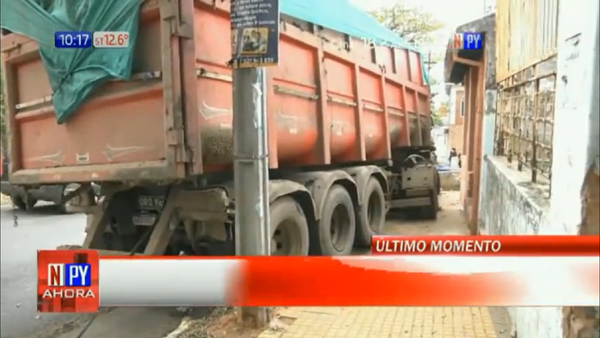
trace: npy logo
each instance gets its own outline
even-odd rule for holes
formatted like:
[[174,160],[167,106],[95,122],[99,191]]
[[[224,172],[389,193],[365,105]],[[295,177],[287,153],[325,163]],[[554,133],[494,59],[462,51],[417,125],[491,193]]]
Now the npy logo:
[[84,263],[71,263],[69,264],[48,264],[48,271],[47,275],[48,281],[48,286],[85,287],[91,286],[91,271],[90,264]]

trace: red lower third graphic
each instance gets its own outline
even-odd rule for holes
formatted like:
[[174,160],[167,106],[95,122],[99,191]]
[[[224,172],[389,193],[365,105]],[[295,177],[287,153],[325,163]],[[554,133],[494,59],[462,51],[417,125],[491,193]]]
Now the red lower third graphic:
[[81,313],[98,311],[99,303],[99,258],[97,252],[84,250],[76,251],[52,251],[38,251],[38,267],[37,308],[39,312],[74,312]]

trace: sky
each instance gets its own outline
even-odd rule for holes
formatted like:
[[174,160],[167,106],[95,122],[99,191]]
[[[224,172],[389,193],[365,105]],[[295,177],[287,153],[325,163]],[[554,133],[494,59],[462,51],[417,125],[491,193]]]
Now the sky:
[[478,18],[483,15],[484,5],[485,1],[481,0],[392,0],[350,0],[350,2],[363,9],[368,11],[383,7],[388,7],[398,3],[404,3],[411,6],[421,7],[425,11],[430,13],[439,20],[448,26],[454,28],[459,25]]
[[[455,28],[460,25],[484,16],[484,10],[485,4],[493,2],[493,0],[349,0],[354,5],[366,11],[374,10],[383,7],[388,7],[398,3],[404,3],[410,6],[419,7],[424,11],[432,14],[438,20],[446,26],[434,35],[434,41],[431,46],[422,48],[426,54],[430,50],[432,54],[441,53],[445,53],[447,42]],[[437,89],[432,88],[433,91],[443,91],[443,63],[438,63],[432,67],[430,76],[438,80],[440,85]],[[438,97],[443,100],[445,95]]]

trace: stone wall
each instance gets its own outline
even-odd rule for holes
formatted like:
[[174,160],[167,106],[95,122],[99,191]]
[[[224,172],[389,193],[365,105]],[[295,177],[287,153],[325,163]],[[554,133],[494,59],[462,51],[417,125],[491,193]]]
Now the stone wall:
[[539,234],[541,229],[549,225],[550,202],[549,198],[549,182],[531,183],[530,171],[517,171],[516,163],[508,163],[505,157],[484,156],[485,175],[482,175],[481,192],[487,196],[494,196],[494,198],[485,198],[480,201],[479,224],[479,229],[482,234],[495,235],[527,234],[532,235]]
[[[523,234],[536,235],[549,226],[550,202],[548,198],[549,192],[549,181],[536,184],[531,183],[531,175],[528,171],[519,172],[516,168],[516,164],[509,164],[505,157],[484,156],[480,197],[483,196],[480,201],[479,220],[478,224],[480,233],[486,235],[502,235]],[[520,338],[562,338],[562,333],[561,323],[562,319],[562,307],[520,307],[518,308],[507,308],[512,322],[512,336]],[[494,198],[485,198],[492,195]]]

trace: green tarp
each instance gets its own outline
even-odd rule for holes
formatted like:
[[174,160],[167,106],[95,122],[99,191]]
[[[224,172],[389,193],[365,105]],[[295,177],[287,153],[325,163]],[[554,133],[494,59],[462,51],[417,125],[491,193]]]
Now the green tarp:
[[[142,0],[2,0],[1,16],[0,23],[2,27],[16,33],[27,36],[37,41],[40,46],[40,54],[45,66],[53,92],[52,97],[58,124],[64,123],[90,95],[98,84],[112,78],[126,80],[130,79],[133,57],[133,50],[137,34],[139,13]],[[54,33],[61,31],[124,31],[130,33],[130,47],[121,49],[59,49],[55,48],[55,40]]]
[[[111,78],[126,80],[130,79],[133,60],[133,51],[137,35],[140,6],[143,0],[2,0],[0,26],[10,31],[30,37],[39,43],[41,57],[45,65],[53,92],[52,99],[59,125],[64,123],[90,95],[96,86]],[[350,4],[348,0],[280,0],[281,13],[378,44],[416,50],[393,32],[378,22],[367,13]],[[130,47],[121,49],[57,49],[54,44],[55,40],[54,33],[61,31],[124,31],[130,33]],[[422,60],[422,71],[425,83],[430,83]]]
[[[349,0],[281,0],[280,4],[281,12],[292,17],[306,21],[343,33],[356,37],[384,46],[392,46],[410,50],[420,53],[420,51],[402,39],[402,38],[379,22],[368,13],[351,4]],[[421,66],[424,82],[429,85],[429,76],[421,56]]]

